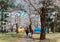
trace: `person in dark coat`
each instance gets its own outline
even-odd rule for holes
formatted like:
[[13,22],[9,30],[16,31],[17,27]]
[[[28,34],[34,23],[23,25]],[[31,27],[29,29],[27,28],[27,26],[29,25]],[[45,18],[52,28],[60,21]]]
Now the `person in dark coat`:
[[27,37],[29,32],[28,30],[28,27],[26,27],[25,30]]

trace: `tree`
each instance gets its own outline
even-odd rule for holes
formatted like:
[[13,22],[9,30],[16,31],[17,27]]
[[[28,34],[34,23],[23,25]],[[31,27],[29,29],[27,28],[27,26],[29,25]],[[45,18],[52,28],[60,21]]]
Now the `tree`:
[[16,35],[18,32],[18,24],[16,22]]
[[7,10],[8,5],[7,4],[6,2],[2,0],[3,1],[0,1],[1,6],[0,4],[0,6],[1,10],[0,8],[1,14],[1,28],[3,28],[4,17],[4,13],[2,13],[6,10]]
[[[46,14],[48,10],[46,12],[46,9],[52,6],[53,6],[55,5],[51,3],[55,3],[51,1],[53,0],[42,0],[44,1],[40,0],[21,0],[20,4],[19,2],[20,6],[24,6],[23,7],[19,7],[17,8],[22,9],[26,11],[26,13],[31,14],[39,14],[41,18],[41,23],[42,31],[40,36],[40,40],[41,38],[42,40],[46,38],[46,32],[45,34],[46,25],[45,27],[46,21]],[[23,3],[25,4],[21,4],[21,2]],[[42,8],[42,6],[43,6],[43,7]],[[43,20],[44,20],[44,21],[43,22]]]
[[[6,18],[8,18],[8,14],[5,14],[5,11],[7,13],[8,12],[8,8],[11,7],[12,9],[13,6],[9,4],[9,0],[0,0],[0,5],[1,17],[1,28],[3,28],[4,24],[5,26],[7,21]],[[4,22],[4,23],[3,24],[3,22]]]
[[[57,27],[56,28],[56,23],[57,19],[56,21],[57,15],[57,13],[56,13],[58,9],[56,9],[56,5],[54,5],[54,1],[52,0],[47,0],[46,3],[46,12],[47,10],[46,14],[47,16],[46,17],[48,21],[47,24],[50,22],[50,24],[53,23],[52,25],[54,25],[49,27],[53,27],[50,29],[52,29],[54,33]],[[51,17],[52,16],[54,17]]]
[[[42,31],[40,37],[40,39],[43,39],[41,40],[45,39],[45,35],[46,35],[45,31],[46,27],[46,14],[48,10],[47,9],[47,8],[52,7],[54,7],[53,3],[55,3],[51,1],[53,0],[45,0],[41,2],[42,1],[37,0],[40,2],[36,2],[36,1],[33,0],[32,2],[32,0],[29,0],[29,3],[30,7],[32,7],[30,8],[31,10],[31,11],[35,12],[38,12],[36,13],[40,14],[41,19],[41,23]],[[41,11],[41,7],[39,7],[42,2],[42,7],[43,6]],[[33,8],[35,11],[32,10],[31,8],[34,7]],[[35,2],[33,4],[33,2],[34,1]],[[46,10],[47,10],[47,11],[46,12]],[[54,10],[53,9],[53,11],[54,11]],[[50,14],[51,14],[51,13],[50,12]],[[44,20],[44,21],[43,22],[43,20]]]
[[[45,39],[45,35],[46,35],[45,30],[46,29],[45,22],[47,21],[45,19],[47,18],[45,16],[46,15],[46,7],[47,5],[46,4],[47,3],[46,0],[43,1],[40,1],[40,0],[24,0],[28,4],[28,7],[29,7],[29,13],[28,12],[25,8],[26,12],[29,14],[31,12],[31,14],[40,14],[40,17],[41,17],[41,27],[42,27],[42,32],[41,33],[40,39],[42,39],[42,40]],[[39,5],[42,5],[42,6]],[[41,7],[42,7],[42,10]],[[49,0],[48,0],[49,1]],[[46,3],[45,2],[46,2]],[[46,5],[46,6],[45,5]],[[43,7],[42,6],[43,6]],[[44,20],[44,21],[43,21]]]
[[56,31],[59,32],[60,32],[60,10],[59,6],[57,6],[54,8],[58,11],[57,16],[57,20],[56,25],[57,23],[56,27],[57,25]]
[[[46,26],[45,27],[46,23],[45,25],[46,20],[46,16],[45,18],[46,14],[46,9],[45,4],[46,6],[45,1],[42,2],[43,6],[41,12],[42,10],[41,19],[41,25],[42,31],[41,32],[40,39],[42,40],[46,38],[45,36],[46,32],[45,34]],[[44,21],[43,22],[43,20],[44,20]]]

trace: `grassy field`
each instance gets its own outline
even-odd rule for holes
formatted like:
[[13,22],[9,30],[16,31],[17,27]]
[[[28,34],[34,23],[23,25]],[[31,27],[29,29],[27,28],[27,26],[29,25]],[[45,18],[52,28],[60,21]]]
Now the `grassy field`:
[[[15,42],[19,41],[20,42],[20,40],[21,38],[19,37],[23,36],[23,32],[22,34],[21,32],[17,34],[14,32],[10,32],[8,33],[0,33],[0,42]],[[37,39],[40,37],[40,34],[33,34],[33,39],[34,37],[35,42],[60,42],[60,33],[50,33],[48,34],[47,32],[46,37],[46,39],[45,40],[41,40]]]
[[22,33],[21,32],[17,34],[14,32],[11,32],[7,33],[0,33],[0,42],[12,42],[18,38],[19,38],[24,34]]

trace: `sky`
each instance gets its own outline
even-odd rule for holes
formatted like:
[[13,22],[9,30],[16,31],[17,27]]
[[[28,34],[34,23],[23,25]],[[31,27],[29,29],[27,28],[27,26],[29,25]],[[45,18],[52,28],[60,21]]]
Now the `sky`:
[[[28,10],[28,7],[26,3],[25,4],[24,0],[16,0],[15,3],[14,1],[12,5],[17,6],[19,5],[17,4],[22,4],[26,10],[27,8]],[[19,10],[20,11],[16,12],[19,16],[20,14],[22,18],[23,17],[27,16],[27,13],[23,11]],[[14,15],[11,16],[14,17]]]
[[19,16],[23,17],[23,18],[29,15],[23,11],[19,10],[20,11],[10,13],[9,16],[11,17],[15,17],[15,13],[16,14]]
[[[13,5],[18,6],[18,4],[22,4],[24,7],[24,8],[28,10],[28,5],[23,1],[25,0],[15,0],[17,1],[13,2]],[[26,12],[20,10],[17,12],[18,16],[21,15],[19,16],[24,17],[28,15]],[[51,16],[51,18],[54,18],[54,16]],[[14,17],[14,15],[11,16]]]

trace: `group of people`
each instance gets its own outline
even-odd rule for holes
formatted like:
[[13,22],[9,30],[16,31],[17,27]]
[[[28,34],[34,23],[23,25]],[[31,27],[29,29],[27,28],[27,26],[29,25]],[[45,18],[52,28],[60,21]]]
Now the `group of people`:
[[33,32],[32,28],[28,28],[28,26],[25,30],[26,34],[26,36],[32,37]]

